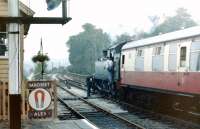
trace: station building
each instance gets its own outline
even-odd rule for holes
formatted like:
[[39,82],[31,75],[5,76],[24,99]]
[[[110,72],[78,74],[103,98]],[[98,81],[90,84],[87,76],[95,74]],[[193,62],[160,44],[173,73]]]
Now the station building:
[[[9,115],[9,102],[8,87],[8,72],[9,68],[8,63],[8,41],[7,39],[8,25],[3,23],[0,20],[0,120],[7,120]],[[27,35],[29,30],[30,24],[21,24],[20,27],[20,53],[21,57],[20,62],[21,71],[20,73],[22,78],[21,83],[22,81],[21,90],[21,114],[23,119],[26,119],[27,117],[27,111],[28,106],[25,99],[27,95],[26,91],[26,87],[25,85],[26,83],[23,75],[23,71],[24,43],[24,39],[26,35]],[[21,2],[19,2],[20,16],[27,17],[33,17],[34,13],[35,12]],[[0,0],[0,17],[8,17],[8,1],[6,0]]]

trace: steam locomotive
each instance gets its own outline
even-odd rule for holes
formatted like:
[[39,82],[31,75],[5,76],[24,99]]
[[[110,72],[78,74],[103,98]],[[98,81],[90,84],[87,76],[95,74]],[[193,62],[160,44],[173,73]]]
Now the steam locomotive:
[[[93,85],[96,89],[102,93],[119,96],[119,98],[129,102],[137,102],[141,105],[146,105],[152,108],[166,107],[164,108],[171,107],[179,112],[183,110],[189,113],[199,115],[200,107],[200,37],[200,28],[198,25],[197,27],[193,27],[152,37],[140,40],[134,41],[130,41],[115,45],[112,46],[105,50],[104,51],[104,57],[100,60],[95,63],[95,73],[93,77]],[[113,62],[110,71],[109,69],[107,63],[111,61]],[[151,105],[157,105],[156,107]]]
[[93,76],[94,88],[95,88],[99,91],[104,94],[115,95],[116,93],[116,86],[120,79],[120,62],[121,50],[122,46],[127,42],[122,42],[124,43],[114,45],[110,47],[109,48],[104,50],[103,53],[104,57],[99,60],[95,62],[95,72]]

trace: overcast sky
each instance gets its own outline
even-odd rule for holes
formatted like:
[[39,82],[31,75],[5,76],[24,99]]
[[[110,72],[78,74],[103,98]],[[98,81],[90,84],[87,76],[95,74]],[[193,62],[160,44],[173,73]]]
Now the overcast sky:
[[[37,54],[40,46],[40,38],[42,37],[43,41],[44,51],[48,54],[51,59],[55,59],[61,63],[66,63],[68,59],[68,54],[66,44],[66,42],[70,36],[77,34],[82,31],[81,26],[86,23],[91,23],[98,28],[102,28],[105,32],[109,33],[112,37],[124,33],[128,33],[133,34],[136,27],[139,30],[147,30],[150,28],[151,24],[148,19],[148,16],[156,15],[161,16],[165,15],[168,16],[174,15],[177,8],[182,7],[186,8],[196,21],[199,22],[200,20],[199,9],[199,5],[196,0],[69,0],[70,6],[68,11],[69,15],[72,19],[70,22],[64,25],[31,25],[28,36],[25,39],[25,62],[30,62],[33,55]],[[36,12],[34,16],[61,16],[61,7],[58,8],[52,11],[47,11],[46,6],[45,0],[22,0],[29,7]]]

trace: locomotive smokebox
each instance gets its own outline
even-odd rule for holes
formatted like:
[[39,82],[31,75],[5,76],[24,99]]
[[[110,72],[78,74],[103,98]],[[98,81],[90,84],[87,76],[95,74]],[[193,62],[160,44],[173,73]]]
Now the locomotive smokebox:
[[110,72],[109,67],[113,67],[111,66],[110,65],[110,60],[106,59],[101,59],[103,60],[96,61],[95,64],[95,75],[94,73],[95,79],[108,80],[109,80],[109,77],[111,73]]

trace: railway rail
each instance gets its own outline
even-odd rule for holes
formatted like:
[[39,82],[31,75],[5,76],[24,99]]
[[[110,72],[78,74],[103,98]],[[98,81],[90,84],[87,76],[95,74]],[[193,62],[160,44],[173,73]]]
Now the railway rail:
[[[59,96],[58,99],[58,118],[61,120],[65,120],[80,119],[84,119],[84,117],[80,114],[77,112],[72,108],[65,103],[64,102]],[[72,100],[78,99],[75,97],[70,97],[66,98],[65,96],[65,99]],[[66,93],[63,91],[59,91],[60,94],[65,94],[66,97]]]
[[71,109],[68,107],[63,103],[59,101],[58,102],[58,115],[57,116],[59,120],[73,120],[80,119],[84,119],[82,116],[75,112]]
[[[196,124],[177,119],[173,117],[168,116],[153,112],[139,108],[129,104],[122,102],[116,101],[112,103],[116,103],[120,105],[124,105],[122,107],[126,110],[128,110],[128,113],[124,113],[114,114],[124,119],[128,120],[130,122],[134,122],[140,125],[144,128],[153,129],[161,129],[159,128],[166,129],[199,129],[200,127],[198,124]],[[67,86],[68,85],[75,86],[76,88],[80,88],[81,90],[85,90],[85,87],[83,83],[77,82],[74,80],[68,80]],[[93,102],[98,100],[91,99]],[[64,89],[66,89],[65,87]],[[93,115],[95,115],[94,113]]]
[[[65,105],[67,107],[72,109],[70,110],[73,110],[83,118],[88,120],[92,123],[96,125],[100,128],[113,129],[144,129],[143,127],[133,122],[131,122],[121,117],[107,111],[88,101],[74,94],[65,88],[61,87],[60,86],[58,90],[59,98],[58,96],[59,101]],[[63,91],[65,91],[66,92],[64,96]],[[69,96],[70,93],[71,96]],[[67,93],[68,95],[66,95]]]

